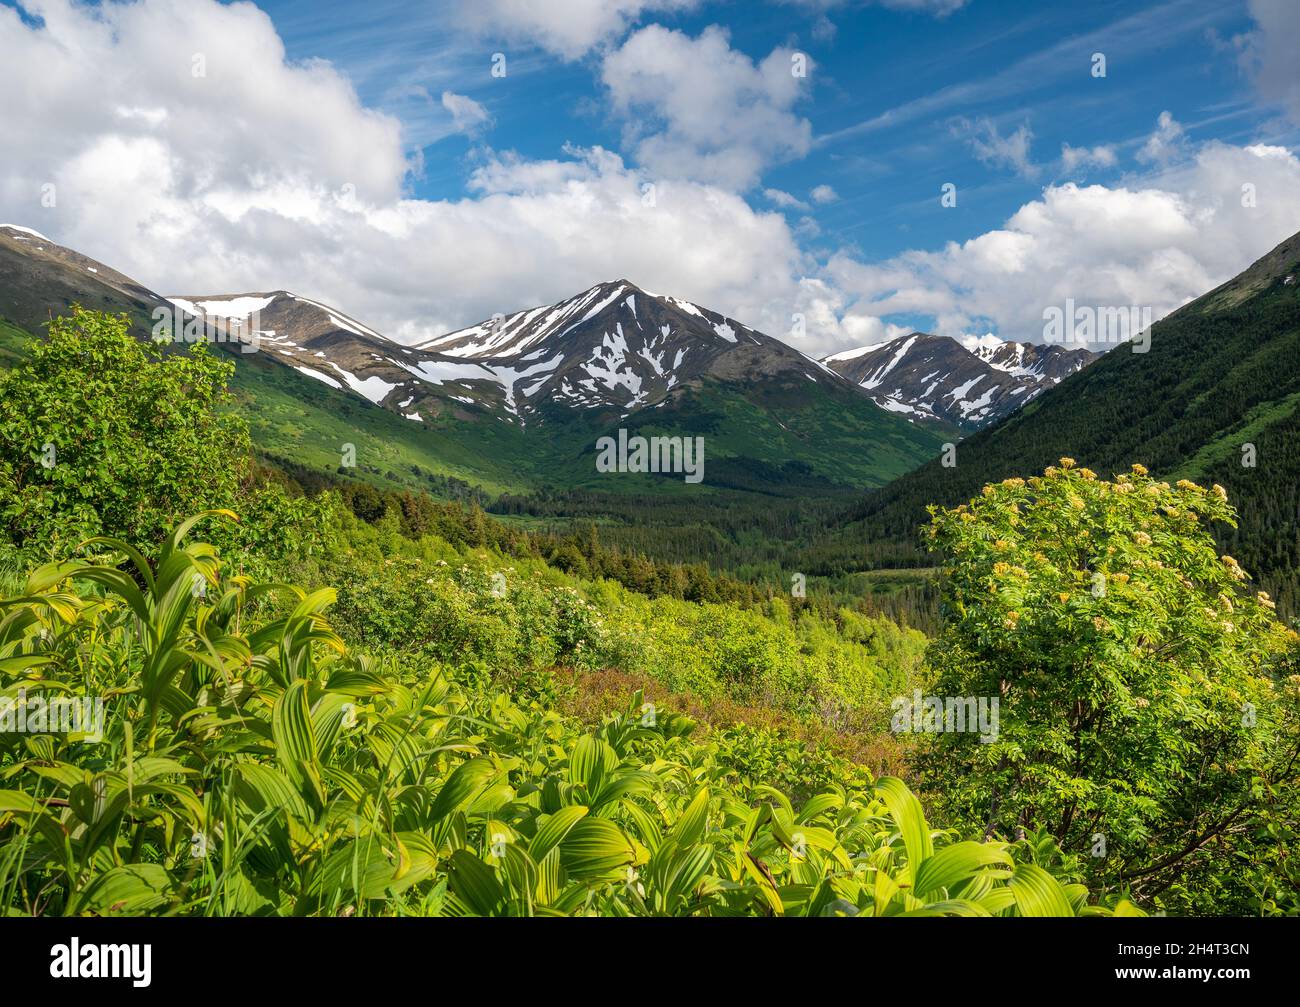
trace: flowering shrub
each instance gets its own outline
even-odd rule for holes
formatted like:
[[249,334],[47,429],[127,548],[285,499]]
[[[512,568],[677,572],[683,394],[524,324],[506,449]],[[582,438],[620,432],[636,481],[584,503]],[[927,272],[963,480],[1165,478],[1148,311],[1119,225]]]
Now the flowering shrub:
[[972,734],[935,735],[923,761],[928,785],[953,819],[1006,837],[1046,827],[1067,851],[1084,855],[1093,881],[1189,907],[1189,883],[1206,899],[1193,907],[1258,911],[1290,888],[1294,906],[1295,776],[1300,739],[1297,723],[1296,634],[1276,621],[1267,595],[1250,590],[1247,575],[1231,556],[1218,555],[1208,525],[1235,520],[1222,488],[1156,481],[1140,466],[1108,482],[1066,458],[1039,477],[991,485],[967,505],[934,513],[927,535],[944,557],[944,629],[928,655],[936,694],[998,698],[1002,730],[995,744],[981,744]]

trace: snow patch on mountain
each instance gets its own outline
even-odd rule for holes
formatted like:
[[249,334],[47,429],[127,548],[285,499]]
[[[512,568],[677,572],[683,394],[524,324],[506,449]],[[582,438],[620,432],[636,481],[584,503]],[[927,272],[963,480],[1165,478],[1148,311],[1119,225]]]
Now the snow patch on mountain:
[[17,232],[21,234],[36,238],[54,244],[53,240],[49,238],[45,235],[33,229],[24,226],[12,224],[0,224],[0,229],[4,229]]

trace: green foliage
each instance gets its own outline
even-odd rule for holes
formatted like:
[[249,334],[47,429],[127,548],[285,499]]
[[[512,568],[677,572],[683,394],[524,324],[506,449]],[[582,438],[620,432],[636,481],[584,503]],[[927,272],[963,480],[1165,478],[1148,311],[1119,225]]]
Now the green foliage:
[[[647,721],[635,696],[627,712],[589,733],[538,707],[521,707],[500,691],[460,689],[423,661],[391,666],[349,652],[324,615],[335,593],[255,583],[226,575],[211,545],[183,542],[191,521],[167,538],[153,563],[125,543],[101,542],[124,556],[121,564],[57,563],[33,572],[22,596],[0,600],[0,685],[7,700],[64,692],[108,698],[108,715],[98,744],[81,734],[0,733],[0,902],[10,914],[91,915],[182,914],[671,915],[1070,915],[1130,910],[1088,904],[1086,888],[1038,867],[1028,844],[956,842],[930,829],[916,799],[897,778],[837,784],[797,806],[763,781],[740,781],[711,746],[691,742],[691,722],[673,714]],[[249,604],[279,593],[284,611],[257,623]]]
[[808,609],[793,615],[778,599],[761,608],[718,603],[699,604],[663,596],[651,599],[611,581],[590,581],[564,574],[537,559],[510,559],[485,550],[459,549],[432,535],[415,544],[393,535],[381,545],[382,533],[356,526],[342,533],[354,552],[338,558],[322,557],[317,574],[340,585],[336,620],[346,638],[422,654],[453,666],[464,664],[504,683],[532,670],[561,665],[587,670],[611,667],[646,675],[673,691],[786,711],[838,728],[859,727],[874,717],[873,728],[883,729],[886,699],[911,682],[924,651],[925,637],[884,620],[845,610],[828,619]]
[[[936,734],[923,761],[927,789],[941,798],[950,820],[1004,835],[1048,828],[1065,850],[1083,854],[1093,882],[1133,888],[1144,900],[1161,896],[1184,909],[1258,912],[1278,897],[1294,899],[1295,868],[1286,864],[1296,841],[1295,767],[1300,745],[1296,635],[1274,619],[1270,598],[1245,589],[1246,574],[1232,557],[1219,555],[1207,526],[1235,520],[1223,488],[1157,482],[1141,466],[1109,483],[1064,458],[1041,477],[990,485],[971,504],[935,513],[929,536],[945,557],[945,626],[929,657],[935,695],[998,698],[1001,731],[992,745],[960,733]],[[1214,877],[1193,899],[1187,879]]]
[[30,558],[64,558],[82,541],[96,535],[118,536],[142,544],[157,543],[167,528],[195,507],[238,504],[244,520],[214,530],[214,542],[228,555],[238,555],[248,571],[263,574],[289,556],[312,556],[328,549],[337,520],[338,498],[329,492],[309,499],[269,471],[251,467],[246,424],[230,410],[231,398],[225,387],[234,365],[210,356],[203,342],[182,353],[133,338],[126,318],[74,308],[70,317],[53,320],[46,340],[34,341],[24,364],[0,374],[0,563],[25,567]]
[[508,675],[516,669],[545,668],[561,663],[578,667],[595,667],[604,644],[601,621],[594,607],[569,586],[554,586],[518,576],[512,566],[491,571],[479,564],[449,563],[444,558],[430,564],[400,555],[373,564],[355,561],[339,564],[340,601],[335,618],[348,638],[393,648],[448,664],[473,666],[490,675]]
[[245,425],[234,416],[217,412],[227,400],[225,386],[233,367],[210,356],[200,343],[186,353],[171,353],[130,336],[128,319],[74,308],[70,316],[50,322],[48,338],[34,342],[28,362],[0,373],[0,534],[12,541],[58,553],[90,535],[108,534],[139,542],[158,541],[166,528],[189,512],[231,502],[246,471],[249,446]]

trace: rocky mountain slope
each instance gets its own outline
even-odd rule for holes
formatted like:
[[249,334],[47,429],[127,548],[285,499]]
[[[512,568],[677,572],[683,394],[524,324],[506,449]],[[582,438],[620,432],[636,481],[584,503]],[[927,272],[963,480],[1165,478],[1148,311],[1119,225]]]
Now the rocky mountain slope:
[[879,406],[917,422],[942,421],[967,430],[979,429],[997,422],[1046,390],[1095,360],[1098,355],[1085,349],[1007,341],[988,336],[963,343],[948,337],[915,332],[885,342],[834,354],[823,360],[827,366],[865,389]]

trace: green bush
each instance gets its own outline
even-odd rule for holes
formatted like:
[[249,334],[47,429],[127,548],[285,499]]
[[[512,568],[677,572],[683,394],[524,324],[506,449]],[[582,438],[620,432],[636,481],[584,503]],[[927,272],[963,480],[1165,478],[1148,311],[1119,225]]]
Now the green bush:
[[46,338],[32,341],[29,359],[0,373],[0,534],[13,542],[58,555],[93,534],[120,536],[134,542],[155,542],[185,515],[201,508],[231,504],[248,472],[250,447],[246,425],[234,415],[219,410],[230,401],[225,387],[235,365],[210,356],[201,342],[182,354],[133,338],[127,318],[73,308],[70,316],[53,319]]
[[974,696],[1000,700],[1000,731],[995,744],[981,744],[971,734],[933,734],[923,764],[926,790],[941,800],[946,820],[1005,836],[1046,828],[1066,851],[1081,855],[1093,884],[1132,888],[1140,897],[1190,911],[1242,913],[1296,910],[1297,765],[1300,754],[1300,677],[1296,676],[1297,635],[1275,620],[1268,596],[1246,589],[1247,576],[1232,557],[1217,555],[1209,525],[1235,521],[1222,488],[1156,482],[1140,466],[1108,483],[1064,458],[1041,477],[992,485],[968,505],[935,513],[929,537],[944,554],[944,627],[928,658],[935,672],[929,689],[939,696]]

